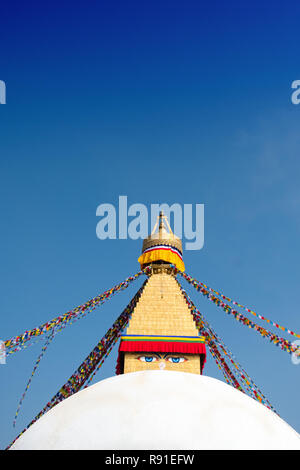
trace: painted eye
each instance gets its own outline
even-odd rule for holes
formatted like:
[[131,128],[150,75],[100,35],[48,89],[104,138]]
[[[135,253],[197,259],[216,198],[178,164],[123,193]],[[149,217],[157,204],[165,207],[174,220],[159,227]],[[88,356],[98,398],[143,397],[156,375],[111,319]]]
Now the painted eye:
[[158,360],[157,357],[153,356],[140,356],[138,359],[143,362],[145,362],[149,363],[154,362]]
[[175,363],[181,363],[186,361],[187,360],[183,357],[169,357],[166,359],[170,362]]

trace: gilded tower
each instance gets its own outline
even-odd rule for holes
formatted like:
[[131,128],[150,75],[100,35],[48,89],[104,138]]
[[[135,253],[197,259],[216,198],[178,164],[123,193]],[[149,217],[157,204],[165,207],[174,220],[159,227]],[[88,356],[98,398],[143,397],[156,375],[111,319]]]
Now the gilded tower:
[[182,242],[172,231],[166,218],[161,212],[152,232],[143,242],[142,254],[138,260],[142,268],[149,267],[148,279],[138,302],[132,314],[126,333],[121,338],[117,368],[117,374],[133,372],[144,370],[169,370],[201,374],[203,369],[206,355],[204,340],[199,334],[187,304],[176,279],[175,268],[181,271],[185,270],[182,255]]

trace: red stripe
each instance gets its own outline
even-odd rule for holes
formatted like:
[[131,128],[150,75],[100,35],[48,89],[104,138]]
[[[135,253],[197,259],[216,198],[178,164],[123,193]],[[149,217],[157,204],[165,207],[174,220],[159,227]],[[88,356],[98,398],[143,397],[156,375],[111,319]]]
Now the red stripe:
[[152,251],[159,250],[163,250],[170,251],[175,254],[182,260],[182,256],[176,251],[174,250],[170,247],[157,246],[155,247],[146,249],[143,253],[144,254],[145,254]]

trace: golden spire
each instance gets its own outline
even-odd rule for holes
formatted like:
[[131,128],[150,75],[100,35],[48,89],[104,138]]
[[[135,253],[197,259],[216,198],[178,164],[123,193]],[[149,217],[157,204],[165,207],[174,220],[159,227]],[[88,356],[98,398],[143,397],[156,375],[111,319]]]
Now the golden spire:
[[159,262],[173,264],[181,271],[186,270],[182,258],[182,243],[179,237],[178,237],[173,233],[166,216],[165,216],[161,210],[153,229],[151,235],[144,239],[143,243],[142,254],[138,260],[142,268],[150,264]]
[[206,355],[204,338],[200,336],[185,298],[182,293],[172,264],[181,270],[185,270],[181,255],[182,249],[181,240],[172,232],[167,219],[161,211],[151,234],[143,241],[143,252],[139,259],[142,267],[150,265],[151,269],[146,283],[140,298],[132,313],[126,333],[121,338],[117,368],[117,373],[125,373],[143,370],[152,370],[162,369],[201,374]]

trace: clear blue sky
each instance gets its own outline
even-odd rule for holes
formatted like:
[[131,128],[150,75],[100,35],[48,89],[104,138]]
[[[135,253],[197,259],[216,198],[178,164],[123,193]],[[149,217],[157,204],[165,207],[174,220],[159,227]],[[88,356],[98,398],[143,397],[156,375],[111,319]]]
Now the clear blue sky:
[[[34,327],[98,294],[137,271],[142,241],[102,241],[96,238],[96,208],[101,202],[117,203],[118,195],[127,195],[129,203],[205,203],[205,244],[203,250],[183,253],[187,272],[277,322],[300,332],[299,300],[300,264],[299,242],[300,236],[300,132],[300,107],[291,103],[291,82],[300,78],[299,57],[299,2],[233,1],[74,2],[11,2],[1,5],[1,31],[0,78],[7,84],[7,105],[0,105],[0,243],[0,338],[5,339]],[[12,356],[0,369],[1,379],[0,398],[0,447],[6,446],[56,392],[111,325],[141,284],[141,280],[88,317],[58,335],[41,363],[25,401],[16,430],[12,428],[13,414],[43,343]],[[195,302],[285,420],[300,433],[299,382],[300,366],[292,365],[290,356],[227,316],[196,292],[187,289]],[[114,374],[116,355],[115,351],[95,379],[100,380]],[[204,373],[223,379],[210,357]]]

